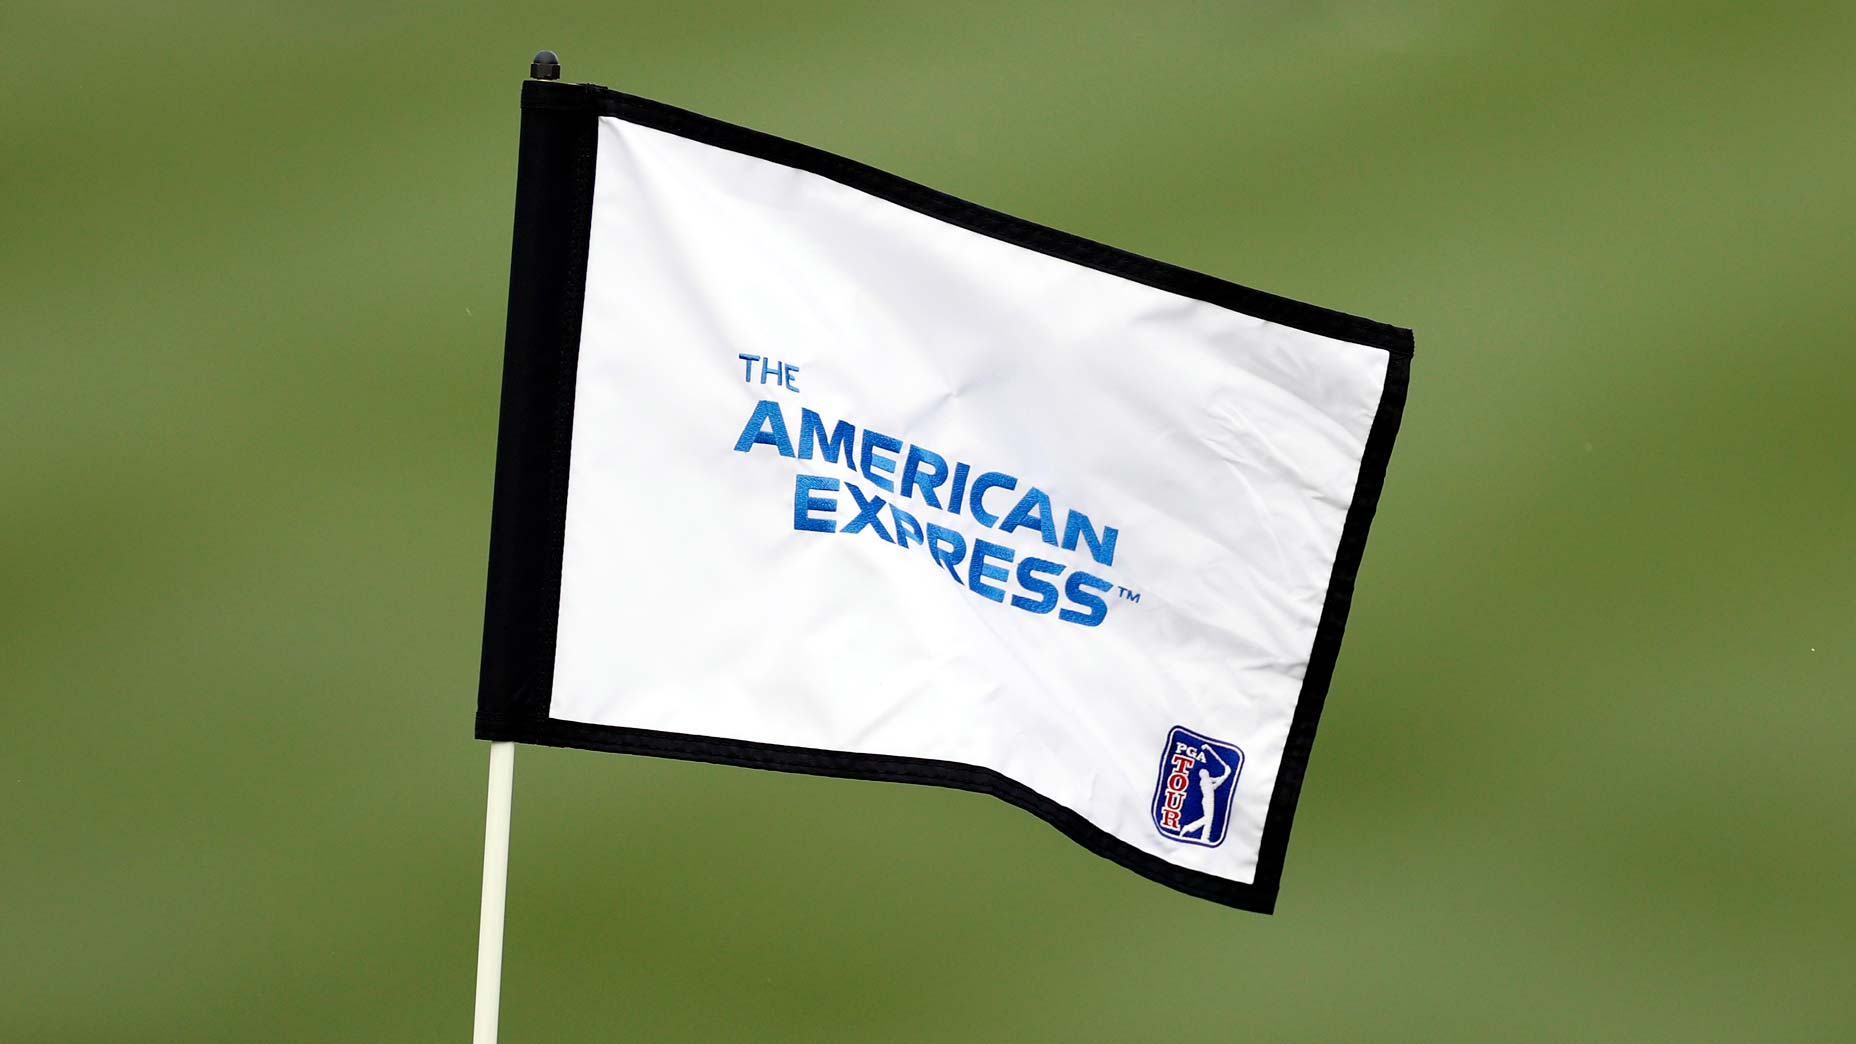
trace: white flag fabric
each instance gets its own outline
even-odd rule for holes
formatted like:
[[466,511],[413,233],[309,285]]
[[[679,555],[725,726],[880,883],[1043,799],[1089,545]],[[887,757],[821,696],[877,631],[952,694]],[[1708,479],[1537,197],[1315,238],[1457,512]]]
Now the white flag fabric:
[[1292,815],[1403,403],[1411,350],[1410,332],[1262,293],[1009,217],[814,149],[587,84],[527,83],[478,736],[958,788],[993,794],[1035,813],[1089,849],[1175,888],[1243,909],[1273,909]]

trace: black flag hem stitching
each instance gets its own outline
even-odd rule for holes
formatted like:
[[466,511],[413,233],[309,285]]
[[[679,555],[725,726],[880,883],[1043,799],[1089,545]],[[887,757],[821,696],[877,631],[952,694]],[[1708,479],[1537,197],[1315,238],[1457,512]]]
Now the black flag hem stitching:
[[[1256,913],[1273,912],[1302,781],[1339,650],[1358,569],[1403,411],[1413,342],[1408,330],[1258,291],[1000,213],[821,150],[594,85],[530,81],[524,84],[517,200],[476,736],[487,739],[635,754],[809,774],[930,785],[988,794],[1033,813],[1088,850],[1178,891]],[[930,759],[862,754],[565,721],[549,718],[581,314],[591,213],[597,119],[603,114],[812,173],[974,232],[1130,280],[1302,330],[1384,350],[1390,355],[1382,397],[1371,428],[1262,833],[1254,881],[1248,884],[1179,866],[1121,840],[1059,803],[989,768]]]

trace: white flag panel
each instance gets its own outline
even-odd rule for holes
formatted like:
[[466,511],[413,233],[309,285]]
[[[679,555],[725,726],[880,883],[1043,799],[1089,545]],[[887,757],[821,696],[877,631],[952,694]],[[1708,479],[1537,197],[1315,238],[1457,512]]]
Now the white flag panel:
[[[1364,470],[1375,498],[1404,384],[1400,351],[1253,315],[1156,284],[1133,258],[1105,271],[1078,241],[1003,218],[815,154],[805,170],[744,131],[745,151],[713,128],[692,134],[667,116],[641,121],[607,105],[592,134],[591,196],[561,537],[558,612],[545,716],[564,731],[545,741],[634,750],[650,745],[574,741],[576,727],[663,738],[660,753],[750,764],[765,749],[770,767],[817,771],[932,782],[943,764],[988,770],[945,781],[1024,803],[1094,849],[1190,891],[1265,910],[1273,898],[1282,837],[1256,891],[1273,800],[1292,806],[1351,587],[1357,545],[1331,593],[1351,511],[1358,542],[1373,505],[1352,511]],[[1296,721],[1326,611],[1329,631],[1314,704]],[[1227,895],[1197,877],[1235,883]]]

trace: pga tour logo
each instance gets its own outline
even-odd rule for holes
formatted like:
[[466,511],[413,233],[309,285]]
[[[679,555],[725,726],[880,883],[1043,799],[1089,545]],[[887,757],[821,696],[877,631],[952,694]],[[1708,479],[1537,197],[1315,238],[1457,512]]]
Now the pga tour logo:
[[1163,749],[1151,815],[1159,832],[1168,839],[1212,847],[1224,842],[1229,824],[1231,803],[1244,757],[1237,747],[1177,726],[1170,731]]

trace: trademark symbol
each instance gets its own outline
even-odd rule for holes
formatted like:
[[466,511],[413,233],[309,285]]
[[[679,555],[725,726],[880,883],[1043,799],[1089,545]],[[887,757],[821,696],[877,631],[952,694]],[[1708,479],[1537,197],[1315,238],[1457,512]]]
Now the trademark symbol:
[[1139,603],[1141,598],[1140,594],[1125,587],[1118,586],[1117,589],[1121,598],[1130,602]]

